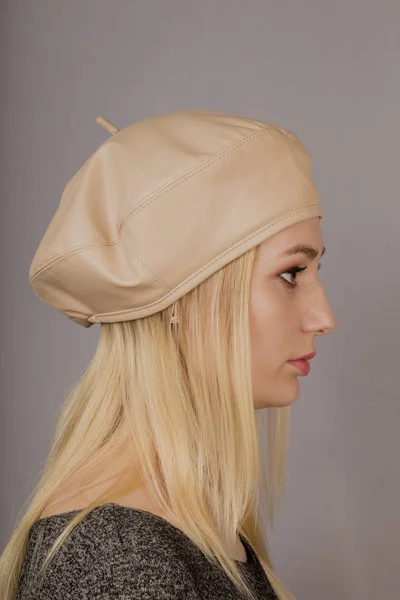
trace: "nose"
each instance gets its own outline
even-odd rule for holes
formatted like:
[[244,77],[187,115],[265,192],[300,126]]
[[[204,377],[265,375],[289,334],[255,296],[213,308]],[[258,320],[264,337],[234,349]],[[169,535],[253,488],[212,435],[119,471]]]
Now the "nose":
[[323,318],[320,319],[320,322],[322,322],[322,326],[320,323],[318,330],[314,333],[317,335],[325,335],[330,333],[334,331],[337,327],[337,323],[335,318],[331,309],[328,304],[329,310],[325,312]]
[[306,320],[306,329],[313,332],[316,335],[325,335],[334,331],[337,326],[337,322],[327,298],[324,290],[321,285],[319,293],[314,296],[313,301],[309,303],[309,306],[307,311],[308,317]]

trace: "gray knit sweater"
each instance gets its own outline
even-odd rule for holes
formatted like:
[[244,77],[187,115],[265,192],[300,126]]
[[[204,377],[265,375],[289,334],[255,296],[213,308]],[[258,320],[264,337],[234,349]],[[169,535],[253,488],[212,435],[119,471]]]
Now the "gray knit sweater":
[[[51,545],[66,525],[79,511],[75,510],[43,518],[35,522],[30,531],[29,541],[22,568],[16,600],[194,600],[207,599],[230,600],[242,598],[222,569],[210,564],[206,558],[185,533],[157,515],[143,510],[126,507],[113,503],[108,503],[89,513],[73,531],[50,562],[43,581],[38,585],[34,577]],[[252,547],[240,536],[246,550],[247,562],[236,561],[258,599],[267,600],[276,600],[276,596]]]

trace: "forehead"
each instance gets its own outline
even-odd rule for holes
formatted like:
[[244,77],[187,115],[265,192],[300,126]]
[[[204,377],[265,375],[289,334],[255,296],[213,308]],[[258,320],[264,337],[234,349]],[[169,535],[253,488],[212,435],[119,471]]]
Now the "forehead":
[[311,219],[306,219],[283,229],[266,240],[261,245],[262,248],[271,248],[284,250],[286,246],[288,247],[297,244],[308,244],[313,245],[317,244],[318,248],[322,248],[323,244],[323,238],[321,226],[321,221],[318,217],[314,217]]
[[261,243],[260,248],[260,258],[265,257],[271,258],[277,260],[281,258],[288,249],[296,245],[304,244],[315,248],[319,253],[323,248],[323,236],[319,217],[313,217],[313,218],[298,222],[280,231]]

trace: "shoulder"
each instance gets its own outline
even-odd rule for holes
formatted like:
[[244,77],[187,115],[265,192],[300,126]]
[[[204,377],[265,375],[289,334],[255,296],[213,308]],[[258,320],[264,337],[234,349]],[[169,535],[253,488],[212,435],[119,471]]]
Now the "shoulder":
[[[44,578],[37,589],[35,598],[58,600],[77,598],[84,600],[134,599],[177,598],[197,599],[191,573],[185,561],[184,549],[175,544],[174,531],[148,513],[110,504],[106,504],[89,512],[69,535],[47,567]],[[52,544],[78,510],[42,519],[34,525],[34,536],[40,539],[40,549],[41,565]]]

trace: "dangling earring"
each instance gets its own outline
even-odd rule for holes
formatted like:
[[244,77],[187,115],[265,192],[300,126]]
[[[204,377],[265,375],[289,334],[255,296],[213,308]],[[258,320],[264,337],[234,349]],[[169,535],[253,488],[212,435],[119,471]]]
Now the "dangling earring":
[[171,317],[170,322],[172,329],[176,329],[179,322],[179,320],[178,316],[175,316],[175,315]]

